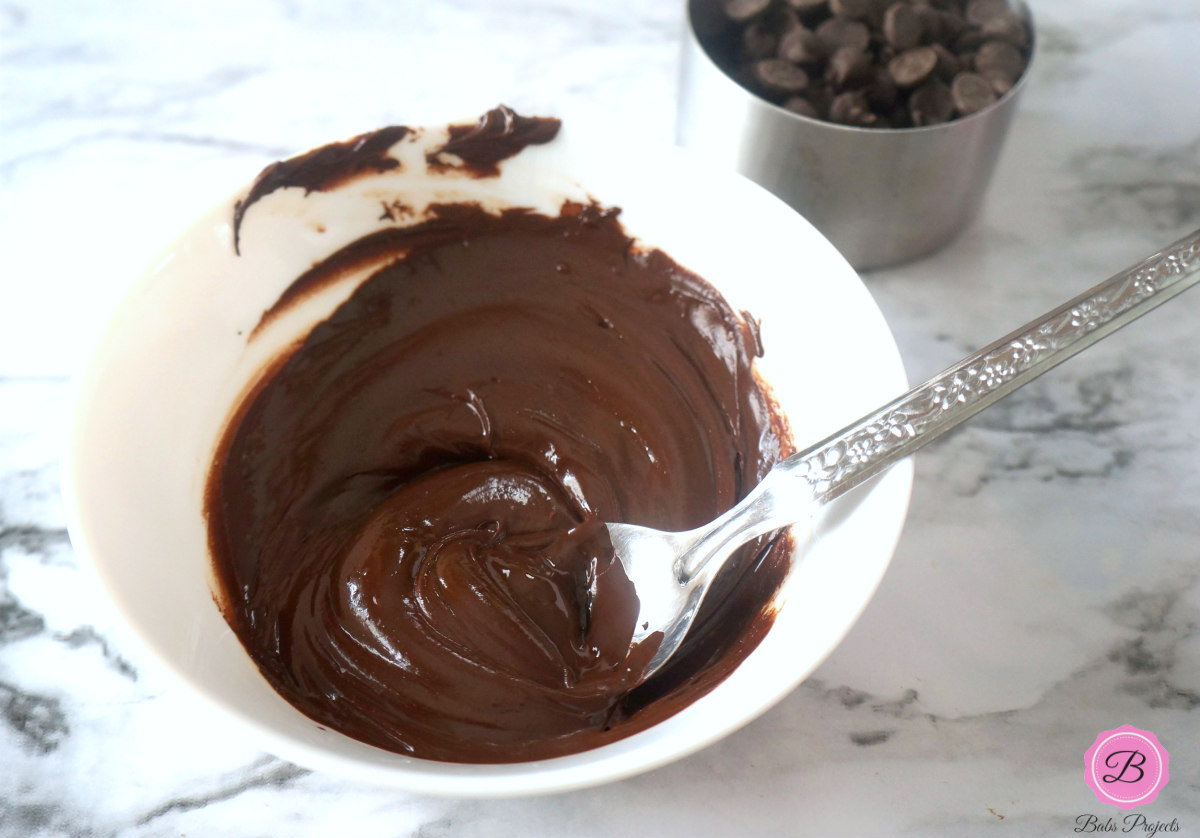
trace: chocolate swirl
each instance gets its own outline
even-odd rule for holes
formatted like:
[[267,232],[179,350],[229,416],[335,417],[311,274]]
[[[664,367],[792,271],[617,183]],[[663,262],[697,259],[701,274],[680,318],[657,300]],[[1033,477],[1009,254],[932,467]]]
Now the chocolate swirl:
[[[748,546],[728,570],[680,657],[647,684],[635,688],[640,661],[626,657],[638,605],[600,522],[625,521],[672,529],[695,527],[733,505],[789,447],[786,435],[751,367],[759,348],[755,331],[714,289],[658,251],[642,251],[627,237],[613,212],[568,203],[556,218],[514,209],[496,216],[467,204],[439,207],[425,224],[382,231],[330,258],[339,271],[359,256],[372,266],[391,248],[396,259],[370,277],[240,406],[210,473],[207,508],[212,548],[226,617],[263,673],[287,700],[318,722],[380,747],[425,758],[465,762],[501,762],[552,757],[613,741],[658,721],[711,689],[753,648],[771,621],[766,606],[787,569],[789,551],[782,539]],[[318,268],[296,282],[320,281]]]

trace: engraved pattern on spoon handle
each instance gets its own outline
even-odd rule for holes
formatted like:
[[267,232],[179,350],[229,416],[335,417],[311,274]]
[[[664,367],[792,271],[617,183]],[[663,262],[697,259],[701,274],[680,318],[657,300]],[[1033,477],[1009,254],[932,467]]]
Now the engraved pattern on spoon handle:
[[828,501],[853,488],[1041,374],[1200,281],[1200,229],[968,357],[880,409],[850,425],[823,442],[782,462],[779,468],[805,479],[819,501]]

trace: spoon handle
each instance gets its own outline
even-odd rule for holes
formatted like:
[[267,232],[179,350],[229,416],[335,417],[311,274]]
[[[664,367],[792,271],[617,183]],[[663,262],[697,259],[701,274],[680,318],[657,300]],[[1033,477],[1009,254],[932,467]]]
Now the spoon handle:
[[788,458],[775,468],[804,478],[819,503],[831,500],[887,468],[1031,380],[1200,281],[1200,229],[955,364],[914,389],[807,450]]
[[680,581],[698,578],[700,573],[715,574],[721,563],[710,561],[734,546],[805,518],[815,506],[832,500],[879,473],[1033,379],[1200,281],[1200,234],[1200,229],[967,357],[907,393],[849,425],[823,441],[778,463],[736,507],[688,536],[695,546],[684,551],[677,570]]

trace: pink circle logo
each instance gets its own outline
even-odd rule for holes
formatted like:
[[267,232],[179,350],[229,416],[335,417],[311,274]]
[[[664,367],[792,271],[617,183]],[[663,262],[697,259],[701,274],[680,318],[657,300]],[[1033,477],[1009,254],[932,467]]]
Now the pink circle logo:
[[1101,802],[1112,804],[1124,809],[1130,809],[1153,801],[1169,779],[1169,753],[1158,741],[1154,733],[1126,725],[1100,733],[1085,754],[1085,780]]

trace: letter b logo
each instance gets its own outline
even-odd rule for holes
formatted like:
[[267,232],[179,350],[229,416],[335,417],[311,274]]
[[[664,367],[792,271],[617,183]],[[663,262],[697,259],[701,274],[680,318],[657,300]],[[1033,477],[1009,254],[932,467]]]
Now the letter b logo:
[[1142,731],[1127,724],[1113,730],[1101,732],[1085,755],[1085,780],[1101,802],[1112,804],[1124,809],[1130,809],[1154,800],[1158,792],[1169,780],[1168,766],[1169,754],[1152,732]]
[[[1106,784],[1119,782],[1136,783],[1142,780],[1145,774],[1142,768],[1146,761],[1146,756],[1137,750],[1128,750],[1124,751],[1114,751],[1104,758],[1104,764],[1111,769],[1120,766],[1120,771],[1116,774],[1106,774],[1101,776],[1101,781]],[[1136,777],[1131,773],[1136,771]]]

